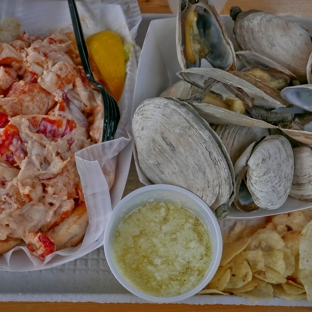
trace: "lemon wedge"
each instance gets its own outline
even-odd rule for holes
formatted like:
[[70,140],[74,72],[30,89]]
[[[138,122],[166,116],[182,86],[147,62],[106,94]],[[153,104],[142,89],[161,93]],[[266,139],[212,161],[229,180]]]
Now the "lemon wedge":
[[96,64],[101,75],[102,81],[108,92],[118,101],[120,98],[123,92],[126,74],[126,62],[124,46],[122,41],[119,35],[112,31],[106,30],[92,35],[86,39],[86,43],[90,54]]

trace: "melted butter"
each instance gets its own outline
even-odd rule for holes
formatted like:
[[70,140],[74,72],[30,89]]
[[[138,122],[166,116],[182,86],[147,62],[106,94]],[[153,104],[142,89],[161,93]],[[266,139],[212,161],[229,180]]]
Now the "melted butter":
[[164,297],[175,296],[182,294],[192,289],[202,281],[209,266],[211,261],[211,242],[208,232],[203,224],[197,216],[188,210],[177,204],[152,202],[144,205],[135,210],[124,219],[119,226],[115,234],[113,249],[113,254],[118,270],[123,277],[136,288],[147,294]]

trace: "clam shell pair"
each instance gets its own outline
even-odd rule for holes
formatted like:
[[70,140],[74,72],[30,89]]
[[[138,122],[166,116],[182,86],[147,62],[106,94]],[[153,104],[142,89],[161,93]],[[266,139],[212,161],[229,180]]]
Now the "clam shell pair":
[[270,135],[258,143],[254,142],[246,149],[236,162],[234,168],[236,179],[235,196],[234,203],[239,210],[246,211],[252,211],[260,208],[270,210],[279,209],[286,201],[291,189],[294,171],[294,157],[292,148],[289,142],[284,136],[276,135]]
[[132,123],[133,135],[136,151],[140,168],[149,180],[154,183],[160,183],[176,185],[189,190],[204,200],[213,211],[231,205],[234,186],[234,173],[232,163],[222,142],[206,121],[201,118],[189,104],[173,99],[159,98],[147,99],[139,106],[134,115]]
[[236,70],[236,59],[233,45],[217,12],[213,4],[210,0],[199,0],[195,1],[185,0],[179,0],[180,8],[178,9],[176,29],[176,42],[178,59],[182,69],[184,69],[201,66],[202,60],[206,60],[211,66],[225,70]]
[[311,35],[302,27],[298,23],[290,21],[276,15],[254,10],[243,12],[237,7],[231,8],[231,16],[235,22],[233,32],[236,40],[241,50],[250,51],[255,52],[281,65],[297,76],[300,82],[306,82],[306,69],[309,57],[312,51]]

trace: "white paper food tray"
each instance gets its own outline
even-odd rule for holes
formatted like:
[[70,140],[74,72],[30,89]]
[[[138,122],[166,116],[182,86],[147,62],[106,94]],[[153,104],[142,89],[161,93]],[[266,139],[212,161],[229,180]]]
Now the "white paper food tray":
[[[119,283],[112,274],[107,264],[102,247],[81,258],[76,260],[54,268],[38,271],[17,273],[0,271],[0,301],[18,301],[41,302],[89,302],[112,303],[147,303],[147,302],[131,294],[124,288]],[[288,301],[275,298],[271,301],[263,301],[252,303],[248,299],[231,296],[214,296],[203,295],[192,297],[179,303],[202,305],[225,304],[237,305],[288,306],[311,306],[311,304],[305,300],[297,301]],[[167,17],[171,17],[171,15],[144,15],[138,33],[137,42],[142,43],[149,24],[151,20]],[[132,164],[124,195],[142,186],[137,176],[134,164]],[[166,22],[172,25],[168,29],[173,31],[173,25],[168,18]],[[232,220],[225,221],[230,225]]]
[[[177,56],[176,48],[175,33],[176,29],[175,18],[152,21],[149,28],[141,53],[134,100],[136,106],[146,99],[156,97],[173,84],[180,80],[176,74],[181,70]],[[259,209],[251,212],[243,212],[236,209],[232,209],[228,217],[237,219],[261,217],[279,214],[312,207],[312,203],[300,201],[290,197],[287,200],[280,209],[272,210]],[[232,42],[236,51],[238,48],[232,32],[234,23],[229,16],[220,16],[223,22]],[[152,184],[144,174],[139,165],[135,150],[134,151],[135,162],[139,178],[142,183],[146,185]],[[312,33],[312,19],[303,18],[285,17],[288,19],[297,21]]]

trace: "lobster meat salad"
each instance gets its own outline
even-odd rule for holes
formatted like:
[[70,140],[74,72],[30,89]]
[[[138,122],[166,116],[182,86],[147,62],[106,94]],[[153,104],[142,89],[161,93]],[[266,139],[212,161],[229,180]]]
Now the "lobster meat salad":
[[43,261],[46,256],[57,250],[75,246],[83,239],[88,223],[88,218],[81,185],[75,162],[75,152],[96,143],[100,142],[103,125],[103,107],[100,93],[92,87],[86,78],[82,68],[73,33],[59,30],[46,38],[24,33],[13,40],[0,41],[0,246],[0,254],[7,252],[19,244],[26,244],[30,253]]

